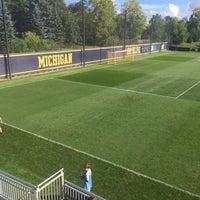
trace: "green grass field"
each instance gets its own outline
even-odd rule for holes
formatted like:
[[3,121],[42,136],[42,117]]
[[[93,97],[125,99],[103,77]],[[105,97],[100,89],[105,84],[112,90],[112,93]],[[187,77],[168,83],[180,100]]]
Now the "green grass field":
[[[65,167],[65,178],[70,181],[81,186],[82,184],[78,177],[86,160],[92,164],[94,188],[93,192],[108,199],[154,200],[187,200],[200,199],[199,179],[200,175],[200,54],[185,52],[168,52],[137,58],[133,61],[120,63],[116,65],[100,65],[36,76],[0,82],[0,115],[7,124],[3,125],[4,135],[0,136],[0,169],[36,184],[61,168]],[[43,136],[41,138],[34,135]]]

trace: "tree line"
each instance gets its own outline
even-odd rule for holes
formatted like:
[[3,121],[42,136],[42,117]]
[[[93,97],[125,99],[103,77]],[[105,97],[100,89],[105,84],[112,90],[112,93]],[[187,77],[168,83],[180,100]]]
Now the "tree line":
[[[85,45],[96,46],[121,45],[125,42],[128,44],[133,44],[141,40],[147,40],[151,42],[156,42],[169,41],[178,44],[184,42],[195,42],[200,41],[200,9],[196,8],[189,18],[180,19],[176,17],[172,17],[168,16],[164,18],[160,14],[153,15],[148,23],[146,17],[142,11],[140,4],[135,0],[130,0],[122,5],[120,12],[117,12],[114,4],[112,0],[81,0],[77,3],[68,4],[63,0],[5,0],[5,10],[8,34],[8,38],[10,43],[11,52],[19,52],[49,50],[70,47],[75,47],[82,44],[83,38],[83,34],[85,31]],[[4,42],[3,17],[3,12],[0,13],[0,37],[1,53],[4,52],[5,43]],[[1,11],[2,11],[2,5],[0,5]]]

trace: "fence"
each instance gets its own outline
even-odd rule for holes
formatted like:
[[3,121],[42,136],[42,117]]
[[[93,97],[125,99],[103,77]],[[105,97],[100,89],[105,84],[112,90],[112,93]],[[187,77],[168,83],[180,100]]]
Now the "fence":
[[87,200],[87,198],[91,196],[96,197],[97,200],[105,200],[105,199],[93,193],[89,192],[88,192],[85,190],[76,185],[73,184],[67,181],[65,181],[64,188],[64,195],[66,198],[67,199],[72,200],[70,199],[75,200],[73,199],[78,200]]
[[65,198],[63,197],[64,179],[64,173],[63,168],[56,173],[54,174],[50,177],[37,186],[36,191],[36,199],[39,200],[59,200]]
[[101,197],[94,194],[86,191],[79,187],[67,181],[64,181],[64,169],[61,169],[50,177],[38,185],[36,186],[17,178],[7,173],[0,170],[0,199],[2,198],[8,200],[64,200],[85,200],[90,196],[95,196],[97,200],[106,200]]
[[31,184],[17,178],[7,173],[0,170],[0,197],[3,197],[4,199],[13,200],[34,200],[35,198],[35,186]]
[[[10,54],[10,72],[12,77],[22,75],[39,73],[58,70],[75,67],[83,65],[83,50],[70,50],[68,51],[44,52],[37,53],[15,54]],[[86,49],[84,53],[84,64],[88,65],[91,64],[99,64],[107,62],[109,58],[108,56],[109,52],[115,52],[124,50],[122,46],[117,46],[113,47],[95,48],[90,49]],[[154,52],[158,52],[169,49],[168,48],[169,43],[165,42],[166,43],[161,43],[147,44],[127,45],[125,51],[127,51],[127,55],[131,54],[134,56],[138,55],[142,55]],[[8,67],[6,64],[6,60],[9,59],[4,55],[0,55],[0,78],[4,78],[8,77],[9,72]]]

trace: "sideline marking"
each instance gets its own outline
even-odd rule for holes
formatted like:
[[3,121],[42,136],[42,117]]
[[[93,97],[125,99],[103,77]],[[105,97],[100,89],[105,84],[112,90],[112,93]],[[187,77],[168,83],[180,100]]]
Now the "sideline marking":
[[152,93],[143,92],[134,90],[119,88],[115,87],[105,86],[93,84],[86,83],[82,82],[69,80],[65,79],[56,78],[52,78],[52,80],[69,81],[67,82],[75,83],[83,85],[91,86],[95,87],[99,87],[109,89],[117,90],[121,91],[126,92],[136,93],[150,96],[154,96],[166,98],[172,99],[176,99],[176,97],[168,96],[161,95]]
[[198,81],[198,82],[194,84],[189,88],[184,91],[176,97],[174,98],[176,99],[180,98],[182,96],[195,87],[200,83],[200,81]]
[[164,182],[155,178],[153,178],[149,176],[143,174],[130,169],[123,166],[110,161],[106,160],[102,158],[91,154],[77,149],[70,146],[56,141],[36,134],[32,132],[28,131],[25,130],[10,124],[4,122],[1,124],[3,124],[21,131],[28,134],[36,137],[41,139],[63,147],[74,151],[90,157],[95,159],[106,163],[124,170],[134,174],[140,177],[142,177],[149,180],[163,185],[178,191],[186,194],[190,196],[196,197],[200,199],[200,195],[195,194],[186,190],[180,188]]
[[48,79],[36,80],[25,83],[13,85],[10,86],[0,87],[0,91],[1,90],[9,88],[12,88],[20,86],[22,86],[30,84],[39,82],[48,80],[52,80],[67,81],[73,83],[75,83],[89,86],[105,88],[110,89],[117,90],[121,91],[134,93],[146,95],[150,96],[154,96],[166,98],[173,99],[178,99],[177,97],[167,96],[151,93],[144,92],[140,91],[133,90],[120,88],[114,87],[105,86],[92,84],[80,82],[78,81],[74,81],[65,79],[55,78],[46,78]]

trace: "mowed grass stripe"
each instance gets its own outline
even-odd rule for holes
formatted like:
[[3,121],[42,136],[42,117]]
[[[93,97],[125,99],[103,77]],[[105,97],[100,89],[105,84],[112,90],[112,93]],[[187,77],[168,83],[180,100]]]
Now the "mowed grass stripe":
[[9,127],[13,128],[20,131],[21,132],[31,135],[38,138],[46,141],[63,147],[74,151],[76,152],[84,155],[90,157],[108,164],[126,171],[134,174],[138,176],[163,185],[170,188],[186,194],[190,196],[195,197],[199,199],[200,199],[200,195],[198,195],[183,189],[177,187],[164,182],[159,180],[145,175],[135,171],[127,168],[123,166],[112,162],[99,157],[86,152],[80,150],[72,147],[68,145],[58,142],[53,140],[36,134],[29,131],[27,131],[15,126],[4,122],[3,125],[5,125]]
[[77,84],[89,86],[94,87],[98,87],[108,89],[121,91],[125,92],[136,93],[144,95],[154,96],[166,98],[173,99],[177,99],[174,97],[170,96],[166,96],[157,94],[144,92],[140,91],[133,90],[131,89],[127,89],[116,87],[99,85],[82,82],[65,79],[53,78],[51,79],[54,80],[59,80],[66,81]]
[[[181,57],[179,56],[179,62],[169,62],[165,60],[165,56],[157,56],[149,57],[143,60],[139,60],[134,62],[126,63],[122,64],[118,66],[112,66],[107,68],[83,72],[59,77],[61,79],[72,81],[85,83],[90,84],[110,87],[114,87],[137,91],[145,93],[149,93],[164,96],[176,97],[197,80],[199,79],[198,73],[200,74],[199,68],[196,62],[188,67],[191,61],[195,58],[187,56],[188,62],[184,62],[185,57],[183,57],[183,62],[181,62]],[[158,61],[153,59],[160,58]]]

